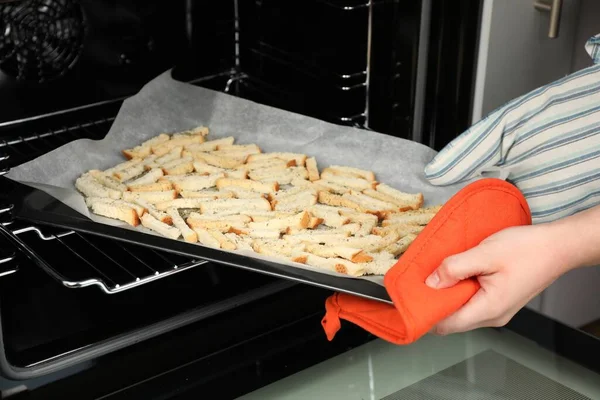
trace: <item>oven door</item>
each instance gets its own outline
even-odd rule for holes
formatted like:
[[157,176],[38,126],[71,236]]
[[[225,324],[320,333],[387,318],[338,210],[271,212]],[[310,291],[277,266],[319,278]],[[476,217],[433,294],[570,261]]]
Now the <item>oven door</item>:
[[[555,322],[524,308],[506,327],[499,329],[484,329],[443,337],[428,335],[408,346],[397,346],[372,337],[353,325],[343,322],[343,327],[332,343],[326,340],[319,325],[320,313],[286,324],[278,324],[262,334],[209,354],[197,351],[199,347],[210,348],[212,344],[198,329],[198,324],[188,327],[175,336],[146,343],[125,353],[101,360],[96,368],[34,390],[16,399],[38,399],[55,398],[68,391],[81,394],[80,398],[124,399],[136,398],[151,399],[321,399],[471,399],[600,399],[600,339]],[[175,357],[176,361],[172,368],[164,369]]]

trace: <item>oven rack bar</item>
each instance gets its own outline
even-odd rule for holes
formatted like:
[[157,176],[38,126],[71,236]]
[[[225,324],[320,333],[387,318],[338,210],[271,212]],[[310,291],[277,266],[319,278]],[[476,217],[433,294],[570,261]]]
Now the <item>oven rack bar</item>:
[[93,140],[101,139],[105,136],[114,120],[114,117],[107,117],[89,121],[82,123],[76,123],[68,126],[58,127],[41,132],[28,132],[27,136],[23,135],[14,136],[0,139],[0,150],[3,154],[0,163],[0,169],[6,174],[10,168],[21,164],[55,149],[71,141],[82,138],[95,139]]
[[[25,255],[52,277],[66,287],[73,289],[95,286],[107,294],[118,293],[209,263],[203,260],[187,260],[177,263],[171,255],[150,249],[143,249],[149,256],[142,260],[133,250],[136,246],[122,244],[115,241],[110,241],[114,250],[118,249],[128,255],[129,263],[121,263],[116,260],[94,239],[75,231],[55,231],[51,233],[44,233],[39,227],[29,226],[13,229],[0,225],[0,234],[17,248]],[[40,248],[42,252],[59,254],[61,258],[67,260],[62,263],[51,263],[47,261],[48,255],[40,256]],[[92,262],[93,256],[102,255],[104,262]],[[78,270],[78,275],[87,275],[79,279],[73,279],[74,270]],[[31,234],[25,241],[23,237],[27,233]],[[85,251],[77,251],[83,247],[86,247]],[[156,259],[152,264],[147,260]],[[16,267],[13,272],[18,272]]]
[[[227,83],[224,92],[227,93],[233,93],[232,85],[237,82],[243,85],[259,92],[268,97],[273,97],[273,92],[280,92],[280,89],[254,76],[241,72],[232,74]],[[354,126],[354,127],[362,129],[371,130],[365,125],[366,111],[355,114],[346,116],[337,116],[335,118],[339,124]],[[281,97],[286,94],[281,93]]]
[[[314,63],[309,63],[305,57],[283,50],[262,40],[259,40],[246,48],[251,51],[261,56],[272,60],[298,72],[316,79],[320,79],[320,76],[328,76],[325,81],[327,85],[331,85],[340,90],[346,91],[351,90],[365,86],[368,73],[366,69],[354,72],[343,73],[324,70]],[[340,82],[355,81],[358,83],[350,84],[344,84],[340,86],[330,81],[334,79]]]
[[[7,140],[3,138],[0,142],[0,148],[6,147],[17,144],[20,144],[36,140],[42,140],[59,135],[71,132],[75,132],[104,123],[114,121],[114,118],[103,118],[101,119],[87,122],[67,127],[57,129],[42,133],[35,133],[30,136],[21,136]],[[0,157],[0,161],[8,160],[9,156]]]
[[[297,67],[290,61],[275,57],[268,53],[257,48],[252,48],[249,50],[262,57],[279,63],[286,66],[288,68],[293,69],[306,75],[314,79],[318,79],[314,72],[310,71],[306,68],[302,69]],[[355,74],[343,74],[338,75],[339,78],[344,79],[349,79],[354,77],[363,78],[360,82],[354,84],[348,85],[341,85],[343,86],[336,85],[332,86],[336,89],[342,91],[351,91],[357,89],[363,88],[367,86],[366,77],[366,71],[361,71]],[[260,44],[267,45],[262,43]]]
[[364,9],[373,6],[382,4],[387,0],[369,0],[355,4],[343,4],[335,3],[331,1],[327,0],[317,0],[317,1],[330,7],[338,9],[342,11],[352,11]]

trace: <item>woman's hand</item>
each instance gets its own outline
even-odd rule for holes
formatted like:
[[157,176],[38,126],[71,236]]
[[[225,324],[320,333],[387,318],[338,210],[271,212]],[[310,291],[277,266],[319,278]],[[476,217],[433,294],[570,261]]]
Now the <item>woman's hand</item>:
[[496,327],[505,325],[515,314],[533,298],[547,287],[562,274],[575,267],[573,258],[563,254],[561,229],[550,224],[508,228],[489,237],[475,247],[465,252],[447,258],[434,273],[430,275],[426,282],[429,286],[440,289],[451,287],[461,280],[474,277],[479,281],[481,288],[462,308],[435,326],[431,333],[442,335],[466,331],[482,327]]

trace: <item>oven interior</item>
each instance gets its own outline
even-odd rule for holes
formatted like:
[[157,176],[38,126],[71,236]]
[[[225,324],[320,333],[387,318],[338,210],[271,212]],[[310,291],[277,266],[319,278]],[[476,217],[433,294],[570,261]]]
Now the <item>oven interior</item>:
[[[34,0],[0,3],[0,23],[4,33],[0,38],[0,167],[3,172],[75,139],[101,139],[107,133],[122,101],[164,70],[171,68],[176,79],[331,122],[371,129],[409,139],[412,133],[421,2],[342,0],[178,1],[148,4],[142,1]],[[42,376],[117,351],[190,324],[223,324],[223,315],[255,311],[257,320],[265,319],[265,329],[321,314],[328,292],[225,266],[212,264],[75,232],[28,224],[11,218],[10,203],[0,194],[0,215],[4,234],[0,236],[0,374],[15,381]],[[239,340],[239,335],[220,334],[213,338],[212,348]],[[11,193],[10,180],[0,177],[0,193]],[[261,324],[246,329],[248,335],[261,333]],[[276,296],[282,304],[270,304]]]
[[[50,3],[40,0],[1,5],[3,19],[10,21],[3,45],[6,50],[0,54],[0,102],[4,105],[1,118],[5,120],[32,116],[82,105],[132,95],[148,81],[167,69],[174,68],[174,76],[184,81],[203,81],[203,85],[281,108],[334,122],[364,126],[401,137],[410,137],[413,119],[421,6],[421,2],[342,0],[173,1],[168,5],[132,0],[119,1],[61,0]],[[44,44],[51,50],[40,50]]]

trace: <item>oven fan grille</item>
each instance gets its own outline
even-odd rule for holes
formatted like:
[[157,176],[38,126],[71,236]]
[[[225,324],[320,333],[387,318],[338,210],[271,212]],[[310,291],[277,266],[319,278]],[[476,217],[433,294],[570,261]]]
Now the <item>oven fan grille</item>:
[[0,4],[0,67],[4,72],[20,81],[29,81],[46,82],[61,77],[75,65],[81,54],[85,30],[85,21],[81,5],[73,0],[29,0],[27,1],[16,1]]

